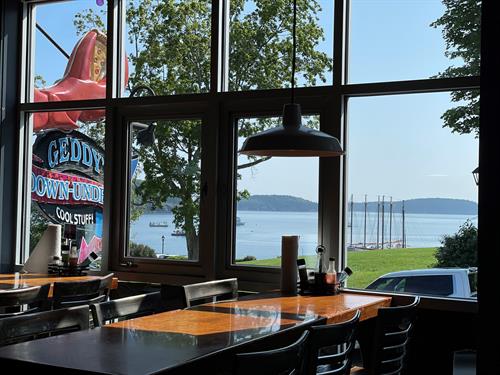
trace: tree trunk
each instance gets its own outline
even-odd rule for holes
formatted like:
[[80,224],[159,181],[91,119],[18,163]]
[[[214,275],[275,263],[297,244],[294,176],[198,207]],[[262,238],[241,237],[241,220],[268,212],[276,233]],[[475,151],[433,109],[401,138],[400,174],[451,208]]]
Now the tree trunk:
[[186,231],[186,239],[188,254],[188,259],[191,260],[198,260],[199,258],[199,237],[194,230],[192,231]]

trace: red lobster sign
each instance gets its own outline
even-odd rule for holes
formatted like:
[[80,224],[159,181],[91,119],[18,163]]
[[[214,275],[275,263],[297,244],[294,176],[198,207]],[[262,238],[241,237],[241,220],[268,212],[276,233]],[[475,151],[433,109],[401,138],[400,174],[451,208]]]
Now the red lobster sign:
[[[47,102],[98,99],[105,98],[106,94],[106,35],[98,30],[91,30],[78,41],[71,54],[63,77],[55,85],[45,88],[34,90],[34,102]],[[34,133],[49,129],[73,130],[78,128],[77,121],[96,121],[102,119],[105,114],[104,110],[87,110],[83,111],[43,112],[34,114]],[[128,60],[125,56],[125,85],[128,80]]]

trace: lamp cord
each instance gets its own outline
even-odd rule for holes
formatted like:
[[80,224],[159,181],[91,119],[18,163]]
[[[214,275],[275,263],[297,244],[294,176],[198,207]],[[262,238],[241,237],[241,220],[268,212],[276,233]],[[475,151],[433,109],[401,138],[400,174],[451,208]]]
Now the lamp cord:
[[294,78],[295,74],[296,56],[296,32],[297,10],[297,0],[293,0],[293,15],[292,42],[293,46],[292,59],[292,64],[291,85],[291,103],[294,104],[295,95],[294,94],[295,85]]

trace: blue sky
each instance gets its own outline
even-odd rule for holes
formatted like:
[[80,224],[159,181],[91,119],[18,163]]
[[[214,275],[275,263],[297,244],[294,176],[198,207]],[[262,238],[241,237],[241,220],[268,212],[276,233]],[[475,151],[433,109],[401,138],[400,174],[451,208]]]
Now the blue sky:
[[[453,105],[447,93],[360,98],[349,101],[349,142],[346,146],[349,159],[348,191],[355,195],[355,200],[360,200],[367,194],[374,199],[381,194],[392,196],[397,200],[424,197],[444,197],[477,200],[477,190],[470,172],[477,166],[478,143],[473,135],[457,135],[442,127],[441,114]],[[439,29],[430,28],[429,24],[442,15],[444,8],[440,0],[351,0],[351,28],[349,44],[349,82],[357,83],[429,78],[452,64],[444,55],[445,46]],[[249,189],[252,194],[289,194],[317,201],[318,160],[277,158],[244,173],[238,187]],[[73,26],[73,15],[82,9],[90,7],[98,9],[94,0],[81,0],[65,3],[39,6],[37,20],[69,53],[78,39]],[[35,70],[51,84],[62,76],[67,60],[37,32]],[[321,0],[323,10],[319,16],[327,38],[320,46],[321,50],[332,55],[333,29],[330,20],[333,14],[333,1]]]

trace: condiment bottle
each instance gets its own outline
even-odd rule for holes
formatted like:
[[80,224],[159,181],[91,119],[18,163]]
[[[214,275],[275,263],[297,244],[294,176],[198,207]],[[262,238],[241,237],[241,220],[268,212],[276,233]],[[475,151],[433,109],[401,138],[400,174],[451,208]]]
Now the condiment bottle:
[[324,250],[325,250],[324,246],[320,245],[316,248],[317,254],[316,271],[319,275],[320,274],[324,273],[325,269],[324,254]]
[[329,263],[328,268],[326,272],[325,279],[326,284],[333,285],[335,285],[336,281],[335,259],[336,258],[329,258]]
[[63,265],[63,266],[67,266],[69,262],[69,256],[70,246],[69,248],[68,240],[65,239],[63,244],[61,246],[61,258]]
[[72,267],[76,267],[78,263],[78,251],[76,243],[76,241],[73,241],[71,245],[71,248],[69,254],[69,266]]

